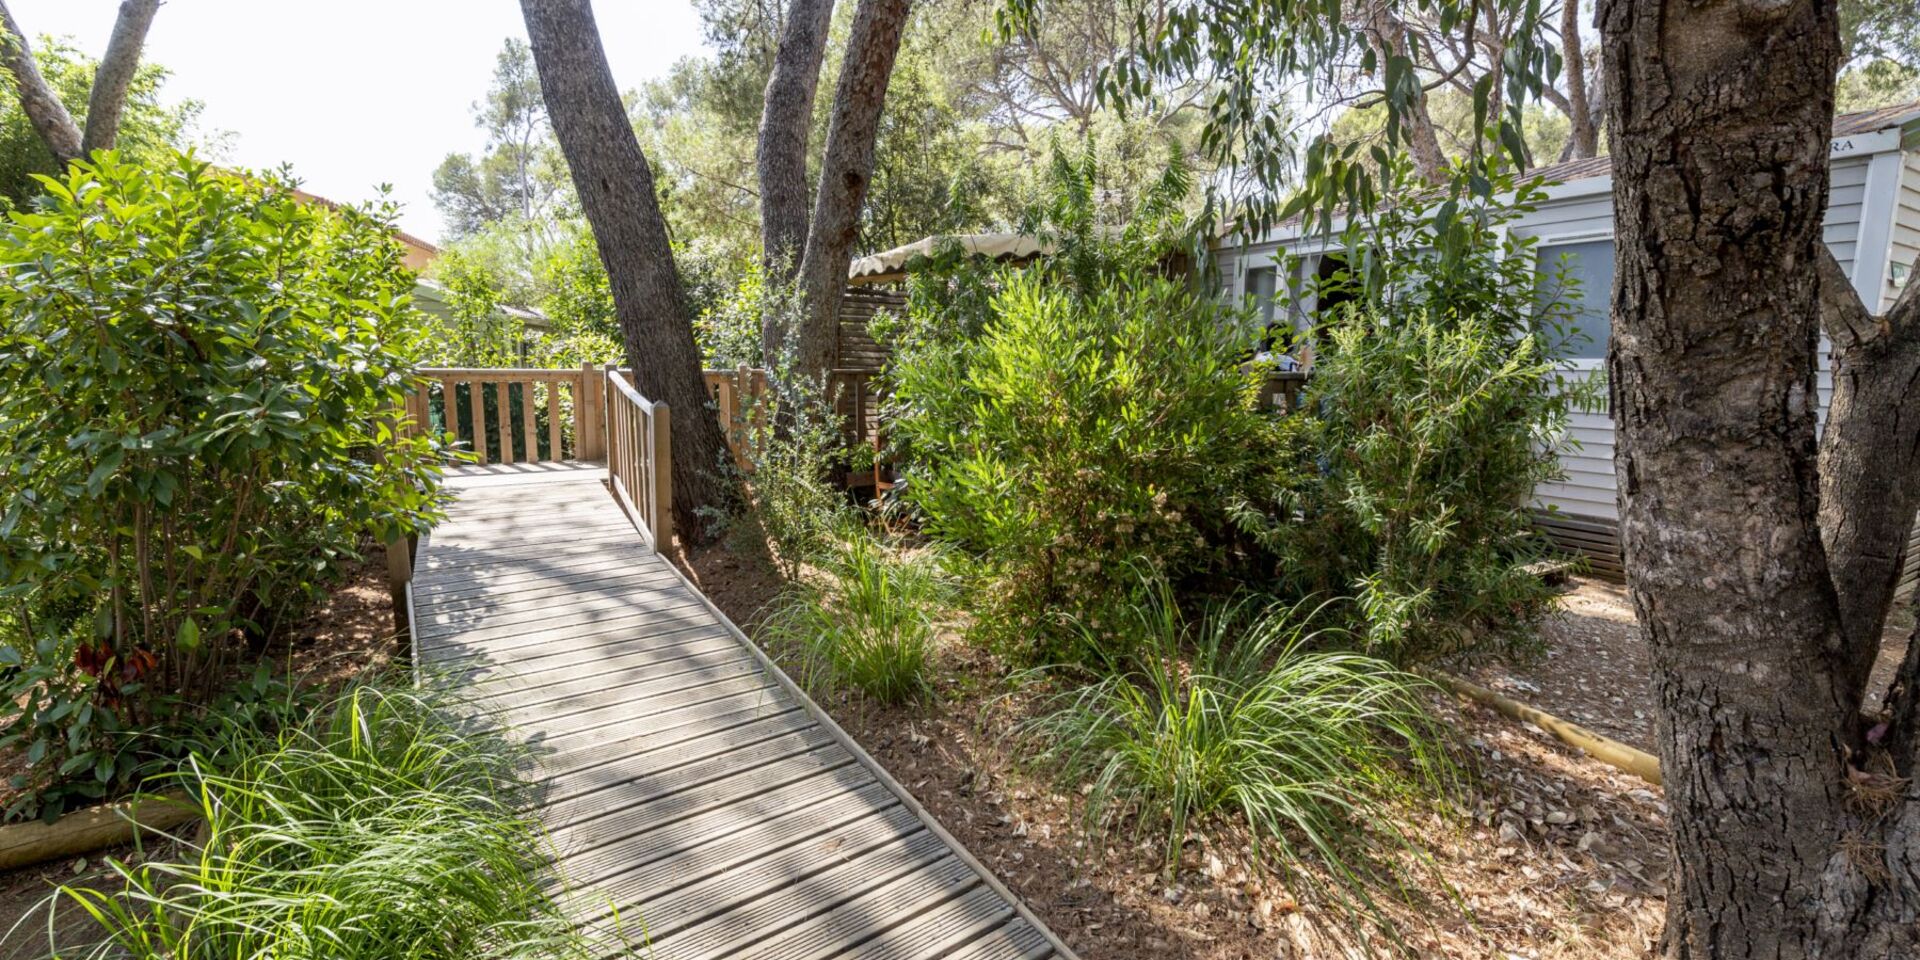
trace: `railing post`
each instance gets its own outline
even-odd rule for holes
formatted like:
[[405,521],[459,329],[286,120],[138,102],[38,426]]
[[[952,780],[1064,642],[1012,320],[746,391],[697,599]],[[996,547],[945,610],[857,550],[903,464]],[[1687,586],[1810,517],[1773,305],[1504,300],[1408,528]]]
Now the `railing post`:
[[[596,459],[607,457],[613,427],[611,403],[614,391],[609,375],[620,368],[617,364],[610,364],[600,366],[596,377],[594,419],[590,426],[595,435],[595,444]],[[632,375],[627,373],[627,378],[631,383]]]
[[607,452],[605,415],[606,381],[604,369],[589,362],[582,365],[575,398],[575,459],[585,461],[602,459]]
[[396,632],[410,634],[411,624],[408,616],[407,589],[413,574],[412,552],[413,538],[402,536],[385,543],[387,573]]
[[472,436],[472,451],[476,455],[476,464],[485,465],[488,461],[488,448],[484,420],[484,389],[482,381],[478,378],[468,378],[466,382],[468,389],[469,400],[468,421]]
[[671,413],[669,406],[663,401],[655,404],[651,419],[652,431],[653,489],[650,493],[655,522],[653,534],[656,553],[670,552],[673,526],[672,505]]

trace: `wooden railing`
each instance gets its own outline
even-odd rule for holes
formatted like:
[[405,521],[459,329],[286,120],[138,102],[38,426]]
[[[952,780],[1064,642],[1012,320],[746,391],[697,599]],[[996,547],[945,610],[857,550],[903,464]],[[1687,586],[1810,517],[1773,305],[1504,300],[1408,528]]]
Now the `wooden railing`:
[[432,429],[453,434],[460,448],[471,452],[478,464],[506,464],[599,459],[605,455],[602,407],[605,401],[605,383],[602,369],[587,364],[578,369],[463,368],[430,368],[419,371],[423,382],[409,397],[408,412],[417,429]]
[[[742,470],[751,472],[750,452],[753,440],[767,427],[759,401],[768,388],[766,372],[762,369],[742,366],[734,370],[710,369],[703,371],[705,383],[720,422],[725,430],[737,464]],[[848,444],[871,446],[880,435],[879,413],[880,397],[876,371],[861,369],[835,369],[830,373],[836,413],[845,420]]]
[[626,511],[647,533],[656,551],[664,549],[672,540],[671,411],[665,402],[649,400],[638,392],[619,370],[609,369],[605,372],[607,460],[612,489]]
[[766,425],[759,399],[767,389],[767,378],[764,370],[742,366],[732,370],[710,369],[703,371],[705,385],[714,405],[717,417],[727,437],[737,467],[746,473],[752,470],[750,451]]

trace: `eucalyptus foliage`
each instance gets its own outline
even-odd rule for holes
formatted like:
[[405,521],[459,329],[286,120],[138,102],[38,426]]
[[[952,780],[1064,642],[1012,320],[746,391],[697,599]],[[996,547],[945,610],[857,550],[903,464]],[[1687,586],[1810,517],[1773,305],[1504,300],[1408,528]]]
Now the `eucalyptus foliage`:
[[[407,295],[414,282],[391,235],[391,209],[338,211],[299,203],[283,176],[247,177],[215,170],[189,154],[157,167],[136,166],[105,152],[59,179],[41,178],[45,196],[0,224],[0,383],[0,472],[8,495],[0,516],[0,603],[8,607],[7,694],[25,704],[0,742],[51,758],[63,777],[90,768],[99,781],[121,776],[83,736],[54,737],[67,722],[109,710],[131,729],[156,719],[156,706],[171,695],[202,706],[213,702],[242,633],[262,634],[321,592],[337,562],[366,540],[387,541],[417,531],[435,516],[440,455],[435,438],[398,436],[394,430],[421,345]],[[59,674],[32,680],[21,662]]]
[[[1483,22],[1509,24],[1500,65],[1473,83],[1468,162],[1493,159],[1522,169],[1531,162],[1522,133],[1525,106],[1557,78],[1564,64],[1542,26],[1552,8],[1542,0],[1385,0],[1375,10],[1331,0],[1176,0],[1170,3],[1134,3],[1133,49],[1101,71],[1101,96],[1107,104],[1126,109],[1152,103],[1168,85],[1204,88],[1200,153],[1233,175],[1221,179],[1206,218],[1211,224],[1229,218],[1250,237],[1291,216],[1304,215],[1330,230],[1338,217],[1375,210],[1394,179],[1390,169],[1407,144],[1407,119],[1428,88],[1441,82],[1421,72],[1409,55],[1373,40],[1382,23],[1417,18],[1470,47]],[[1371,146],[1335,140],[1297,122],[1300,105],[1379,107],[1385,112],[1385,141]],[[1003,37],[1031,33],[1045,18],[1050,0],[1006,0],[996,19]],[[1442,188],[1454,197],[1492,198],[1496,187],[1482,178],[1452,177]],[[1245,196],[1229,195],[1249,186]]]

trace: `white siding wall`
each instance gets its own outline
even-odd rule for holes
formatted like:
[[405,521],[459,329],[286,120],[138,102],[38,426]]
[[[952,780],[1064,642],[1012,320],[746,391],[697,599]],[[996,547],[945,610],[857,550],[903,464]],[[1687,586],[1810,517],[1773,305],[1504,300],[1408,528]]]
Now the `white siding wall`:
[[[1903,154],[1903,168],[1890,248],[1890,263],[1911,269],[1920,253],[1920,153]],[[1900,291],[1892,285],[1889,274],[1883,293],[1882,309],[1889,307]],[[1908,272],[1907,283],[1920,282],[1920,278]]]
[[[1540,485],[1536,491],[1536,504],[1571,517],[1617,520],[1613,425],[1603,397],[1597,409],[1573,413],[1568,444],[1560,453],[1565,481]],[[1832,167],[1832,187],[1824,237],[1843,269],[1851,271],[1865,190],[1868,157],[1836,159]],[[1612,233],[1611,196],[1603,196],[1543,202],[1539,209],[1514,223],[1513,233],[1550,242],[1556,238]],[[1823,343],[1819,380],[1822,411],[1831,393],[1831,375],[1826,369]],[[1598,365],[1592,364],[1584,375],[1599,376]]]

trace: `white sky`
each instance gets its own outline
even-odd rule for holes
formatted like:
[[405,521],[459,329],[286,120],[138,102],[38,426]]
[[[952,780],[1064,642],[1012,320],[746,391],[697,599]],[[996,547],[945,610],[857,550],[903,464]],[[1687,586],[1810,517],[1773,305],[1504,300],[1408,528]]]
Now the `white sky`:
[[[440,240],[441,221],[429,197],[432,170],[448,152],[478,151],[485,138],[472,124],[471,107],[491,81],[494,57],[506,36],[525,36],[517,0],[330,0],[321,4],[280,0],[166,0],[153,23],[143,56],[174,71],[162,94],[170,101],[188,98],[204,101],[203,127],[234,134],[227,163],[256,169],[290,163],[308,191],[345,203],[371,199],[380,183],[392,184],[394,198],[403,203],[402,228],[430,240]],[[594,6],[615,79],[623,90],[664,74],[676,59],[702,51],[699,17],[686,0],[601,0]],[[119,0],[8,0],[25,34],[70,36],[89,57],[104,52]]]

